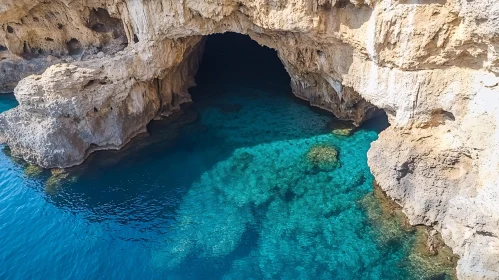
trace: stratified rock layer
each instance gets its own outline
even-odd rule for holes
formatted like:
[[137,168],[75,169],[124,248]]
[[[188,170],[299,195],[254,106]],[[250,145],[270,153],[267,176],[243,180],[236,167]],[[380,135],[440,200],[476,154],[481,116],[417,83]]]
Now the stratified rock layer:
[[178,1],[164,0],[85,0],[81,1],[1,0],[0,5],[0,72],[0,91],[9,91],[19,79],[31,73],[39,73],[49,67],[42,75],[26,77],[14,90],[21,106],[0,115],[0,142],[6,142],[17,156],[46,167],[65,167],[81,163],[91,151],[121,147],[131,138],[142,131],[151,119],[168,114],[190,99],[186,89],[191,86],[203,45],[202,35],[229,31],[247,34],[260,43],[275,49],[291,77],[293,92],[313,105],[329,110],[342,119],[349,119],[358,124],[375,113],[375,106],[386,111],[391,125],[373,145],[369,153],[369,165],[380,186],[400,204],[412,223],[432,225],[441,232],[444,240],[461,257],[456,271],[461,279],[499,279],[499,188],[498,184],[499,106],[499,5],[493,0],[472,1],[462,0],[274,0],[195,0]]

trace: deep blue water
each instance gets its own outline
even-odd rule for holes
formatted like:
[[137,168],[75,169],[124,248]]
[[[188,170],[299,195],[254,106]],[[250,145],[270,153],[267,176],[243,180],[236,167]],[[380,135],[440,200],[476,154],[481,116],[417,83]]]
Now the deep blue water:
[[[209,42],[203,64],[197,78],[198,86],[192,90],[194,104],[172,120],[153,122],[149,127],[149,137],[140,136],[122,152],[99,152],[82,166],[65,173],[41,171],[21,161],[9,157],[7,148],[0,155],[0,279],[316,279],[419,279],[410,257],[415,237],[410,233],[389,234],[373,220],[372,213],[380,210],[371,199],[373,179],[366,162],[366,153],[371,143],[386,123],[375,120],[348,137],[332,135],[331,128],[337,121],[329,113],[312,108],[292,96],[288,77],[272,51],[259,48],[237,37],[227,49],[215,39]],[[339,162],[311,160],[310,153],[314,148],[337,149]],[[0,96],[0,111],[15,106],[12,98]]]

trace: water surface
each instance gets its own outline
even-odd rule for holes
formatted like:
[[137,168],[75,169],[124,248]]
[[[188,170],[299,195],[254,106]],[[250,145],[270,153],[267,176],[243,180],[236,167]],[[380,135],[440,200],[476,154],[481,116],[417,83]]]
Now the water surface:
[[0,112],[2,112],[10,109],[14,107],[18,104],[13,94],[4,94],[0,93]]
[[[243,39],[235,38],[228,48],[215,39],[208,46],[202,68],[197,78],[198,86],[192,90],[194,105],[172,120],[152,123],[149,127],[149,137],[141,136],[123,151],[98,153],[82,166],[68,172],[40,170],[8,155],[8,148],[0,156],[0,279],[422,279],[426,272],[413,258],[414,233],[379,224],[381,210],[372,197],[373,178],[366,163],[366,152],[385,122],[373,121],[347,137],[330,133],[337,122],[329,113],[313,108],[292,96],[288,77],[274,53],[269,50],[260,50]],[[1,111],[16,105],[12,98],[0,96]],[[444,280],[445,274],[432,273]]]

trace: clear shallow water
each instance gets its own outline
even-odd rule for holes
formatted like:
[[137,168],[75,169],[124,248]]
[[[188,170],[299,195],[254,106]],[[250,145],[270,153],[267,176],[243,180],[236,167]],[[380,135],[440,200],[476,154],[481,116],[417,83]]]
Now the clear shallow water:
[[[292,97],[287,76],[273,53],[268,50],[252,50],[254,46],[236,38],[228,49],[214,40],[208,46],[202,68],[197,78],[199,86],[192,90],[194,105],[174,121],[152,123],[149,127],[150,137],[139,137],[125,151],[97,153],[86,165],[66,173],[42,171],[9,157],[6,149],[0,155],[0,279],[332,279],[421,279],[417,266],[411,258],[415,235],[397,228],[390,233],[372,217],[381,217],[379,207],[372,198],[372,178],[366,162],[366,152],[384,124],[371,123],[348,137],[334,136],[330,128],[335,121],[330,114],[315,109]],[[311,159],[309,151],[315,147],[335,147],[339,153],[339,164],[319,164]],[[2,110],[16,105],[9,100],[0,99]],[[247,54],[241,58],[234,50]]]

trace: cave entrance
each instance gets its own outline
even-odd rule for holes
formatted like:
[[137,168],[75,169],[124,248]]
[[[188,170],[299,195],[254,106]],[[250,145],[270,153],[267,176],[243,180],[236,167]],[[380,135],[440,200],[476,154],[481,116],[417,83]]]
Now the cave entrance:
[[[249,36],[241,34],[228,32],[229,33],[209,35],[206,39],[204,51],[198,72],[195,78],[197,85],[189,90],[191,94],[194,108],[199,107],[197,111],[201,111],[208,106],[218,107],[222,112],[219,117],[231,118],[238,117],[238,112],[243,108],[251,107],[261,115],[265,115],[270,120],[276,121],[281,116],[276,116],[276,110],[272,112],[263,111],[261,106],[258,110],[254,108],[263,105],[252,101],[248,96],[255,96],[252,98],[267,98],[265,94],[275,96],[267,101],[276,103],[279,98],[283,105],[287,104],[300,103],[298,107],[287,105],[294,112],[306,107],[300,114],[296,114],[295,118],[299,119],[310,114],[310,110],[330,120],[324,131],[339,131],[343,133],[352,133],[355,129],[351,121],[344,121],[339,119],[331,112],[313,105],[309,102],[297,97],[293,93],[290,77],[278,55],[276,50],[261,45]],[[360,128],[366,128],[379,132],[385,129],[388,125],[386,114],[379,110],[380,115],[362,124]],[[351,110],[356,110],[358,104],[361,110],[364,102],[363,100],[353,102],[340,100],[339,102],[353,103],[344,107]],[[302,121],[304,126],[318,126],[322,124],[310,121]],[[274,140],[282,140],[290,135],[275,136]],[[276,130],[269,129],[268,133],[278,134]],[[302,137],[294,134],[291,138]],[[253,142],[268,142],[265,140]],[[371,116],[376,114],[366,113]],[[297,125],[303,124],[297,121]],[[255,118],[255,115],[248,118]]]
[[200,86],[191,90],[195,98],[199,87],[211,87],[216,86],[220,88],[221,84],[233,85],[235,83],[243,87],[258,87],[277,86],[286,87],[291,94],[290,78],[277,54],[275,50],[258,44],[247,35],[232,33],[225,33],[223,34],[215,34],[208,36],[205,47],[204,53],[199,70],[196,76],[196,83]]
[[[205,47],[199,70],[195,78],[198,86],[190,89],[194,105],[200,100],[203,101],[213,95],[226,93],[231,90],[233,95],[238,91],[255,89],[260,90],[266,90],[275,94],[285,94],[296,102],[300,102],[315,111],[319,111],[323,114],[327,114],[332,118],[333,126],[338,127],[350,126],[353,122],[343,120],[358,117],[357,122],[364,117],[362,128],[367,125],[369,129],[373,123],[376,127],[375,131],[380,131],[388,126],[387,116],[384,111],[379,110],[367,102],[357,94],[350,94],[336,93],[332,88],[328,90],[318,85],[317,90],[326,92],[309,96],[304,99],[296,97],[293,93],[290,77],[278,55],[276,50],[261,45],[249,36],[236,33],[228,32],[226,33],[209,35],[206,39]],[[324,94],[336,95],[340,97],[331,96],[329,103],[324,104],[321,98]],[[344,114],[338,120],[332,112],[344,110]],[[352,88],[344,88],[344,91],[353,92]],[[340,95],[347,95],[346,100]],[[335,102],[340,105],[332,106]]]

